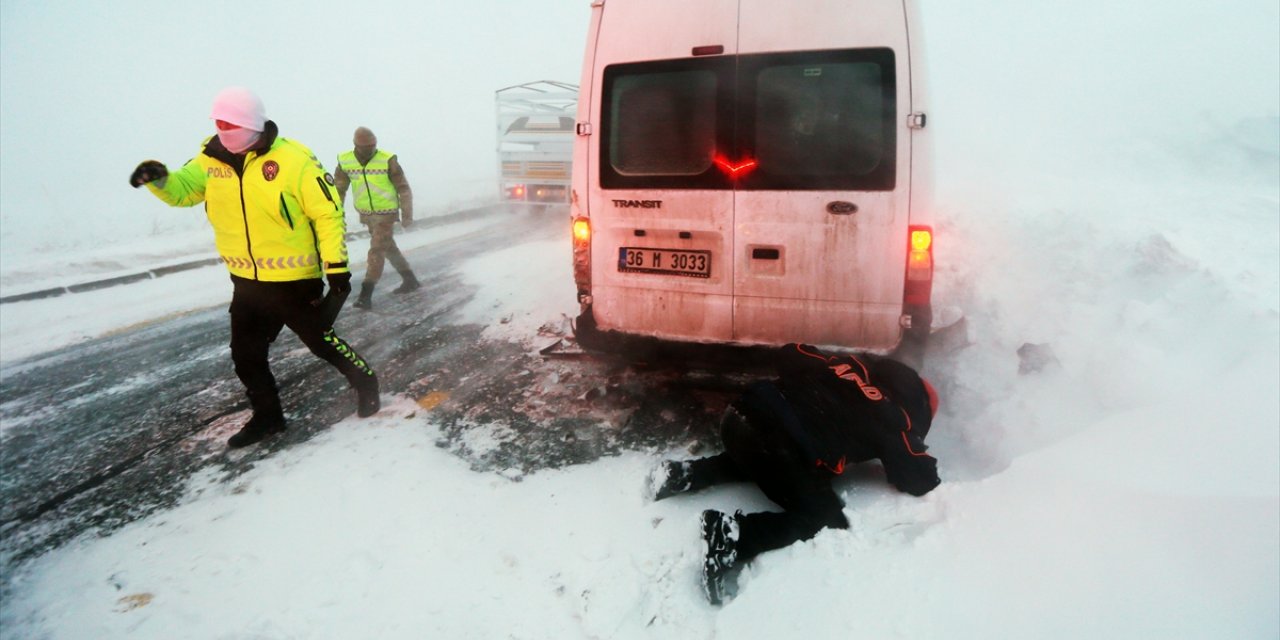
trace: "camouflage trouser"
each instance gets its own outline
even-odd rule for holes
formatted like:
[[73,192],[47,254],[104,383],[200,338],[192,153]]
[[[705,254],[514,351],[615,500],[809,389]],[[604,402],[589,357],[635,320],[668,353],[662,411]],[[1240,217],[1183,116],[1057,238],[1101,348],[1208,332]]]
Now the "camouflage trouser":
[[381,214],[383,215],[361,215],[361,222],[369,228],[371,235],[371,243],[367,258],[367,267],[365,277],[365,282],[376,283],[382,275],[385,260],[389,260],[394,268],[404,277],[412,274],[412,270],[395,243],[394,236],[394,225],[397,219],[396,215]]

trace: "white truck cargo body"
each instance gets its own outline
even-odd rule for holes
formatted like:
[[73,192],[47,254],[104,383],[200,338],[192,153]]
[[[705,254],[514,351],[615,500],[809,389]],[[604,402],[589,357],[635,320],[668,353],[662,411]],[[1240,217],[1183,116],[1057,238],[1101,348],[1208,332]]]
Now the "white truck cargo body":
[[930,224],[930,164],[915,0],[597,0],[593,5],[578,104],[572,202],[575,277],[580,305],[579,330],[675,341],[760,345],[800,342],[886,351],[896,348],[907,332],[926,337],[931,323],[932,231]]
[[571,84],[553,81],[536,81],[498,90],[495,95],[498,151],[499,197],[502,202],[515,205],[547,205],[568,203],[577,94],[577,87]]

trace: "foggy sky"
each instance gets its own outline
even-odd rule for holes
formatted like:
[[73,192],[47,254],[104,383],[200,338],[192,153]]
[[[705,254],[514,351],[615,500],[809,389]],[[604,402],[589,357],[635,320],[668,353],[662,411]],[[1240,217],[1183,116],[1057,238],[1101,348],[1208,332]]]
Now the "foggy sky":
[[[208,115],[211,99],[223,86],[242,84],[257,91],[283,134],[310,146],[330,170],[357,125],[373,127],[382,146],[398,153],[414,189],[420,218],[495,191],[493,91],[542,78],[578,83],[590,0],[481,0],[450,2],[387,0],[374,4],[303,1],[139,2],[86,3],[63,0],[5,0],[0,7],[0,240],[6,253],[55,250],[204,225],[201,210],[172,211],[146,193],[128,188],[126,178],[138,161],[155,158],[175,168],[197,153],[200,140],[214,132]],[[1244,135],[1274,148],[1266,129],[1280,113],[1280,10],[1274,0],[1026,2],[1017,0],[923,1],[931,95],[930,126],[937,137],[939,191],[961,182],[1010,183],[1000,177],[1034,168],[1081,179],[1122,159],[1132,167],[1167,168],[1163,154],[1190,152],[1249,121]]]
[[285,0],[251,2],[246,0],[88,3],[63,0],[5,0],[0,7],[0,235],[6,247],[31,243],[59,248],[85,237],[122,237],[177,225],[195,229],[204,222],[203,209],[170,210],[143,190],[131,190],[126,180],[138,161],[154,158],[176,168],[191,158],[214,128],[208,117],[213,96],[226,85],[245,85],[258,93],[282,134],[310,146],[330,171],[358,125],[372,127],[382,146],[398,153],[414,191],[420,218],[445,207],[454,199],[495,192],[494,90],[544,78],[577,83],[589,14],[589,0],[458,1],[388,0],[371,4]]

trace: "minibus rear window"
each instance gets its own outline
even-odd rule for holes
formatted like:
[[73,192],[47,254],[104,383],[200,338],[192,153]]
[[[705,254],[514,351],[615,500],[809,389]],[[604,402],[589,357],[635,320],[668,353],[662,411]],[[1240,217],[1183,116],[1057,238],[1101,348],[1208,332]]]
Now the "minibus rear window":
[[603,87],[600,183],[606,189],[642,188],[776,190],[893,190],[896,178],[896,128],[898,124],[894,51],[885,48],[772,53],[670,60],[612,65],[605,69]]
[[762,65],[755,77],[754,158],[759,166],[742,187],[749,189],[893,189],[894,95],[885,91],[885,73],[892,74],[892,67],[884,68],[875,61]]
[[711,167],[716,134],[715,110],[717,75],[710,70],[684,70],[622,75],[612,83],[610,95],[609,164],[620,176],[694,176],[702,174]]

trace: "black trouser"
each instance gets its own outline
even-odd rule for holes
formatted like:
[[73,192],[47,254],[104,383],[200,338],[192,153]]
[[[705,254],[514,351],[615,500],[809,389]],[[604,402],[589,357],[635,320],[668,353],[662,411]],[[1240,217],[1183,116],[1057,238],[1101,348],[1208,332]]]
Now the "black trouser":
[[801,455],[782,424],[783,417],[758,410],[747,410],[739,403],[727,409],[720,426],[725,452],[716,456],[693,461],[690,469],[692,490],[723,482],[746,480],[755,482],[767,497],[785,510],[781,513],[766,512],[747,514],[739,518],[740,532],[737,547],[738,559],[745,561],[763,552],[811,538],[824,527],[848,528],[849,524],[843,513],[844,504],[832,486],[832,475]]
[[244,385],[256,411],[273,403],[278,406],[278,389],[268,363],[269,344],[275,340],[284,326],[288,326],[312,353],[335,366],[354,385],[357,380],[373,373],[368,364],[327,326],[318,307],[312,303],[323,296],[323,282],[319,278],[284,282],[263,282],[232,276],[234,291],[230,308],[231,324],[231,353],[237,375]]

